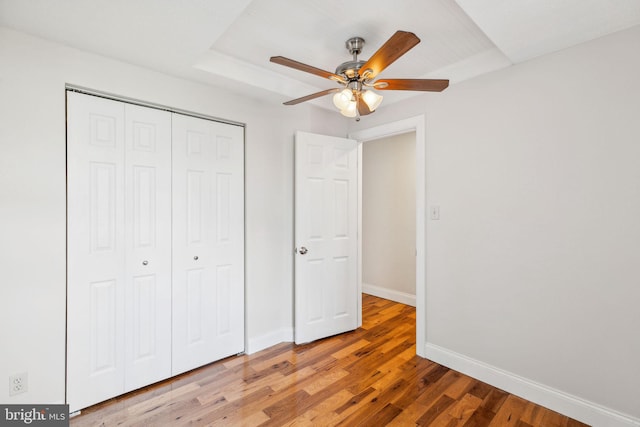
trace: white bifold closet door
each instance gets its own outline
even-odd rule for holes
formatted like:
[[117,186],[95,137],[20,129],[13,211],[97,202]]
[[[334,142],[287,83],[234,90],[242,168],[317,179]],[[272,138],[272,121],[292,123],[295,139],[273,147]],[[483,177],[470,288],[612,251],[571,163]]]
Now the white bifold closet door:
[[67,399],[73,411],[168,377],[171,366],[171,257],[171,113],[75,93],[68,93],[68,278]]
[[244,351],[244,179],[243,128],[181,115],[174,115],[173,120],[173,342],[172,371],[174,375],[240,352]]
[[67,402],[74,411],[244,350],[244,128],[83,94],[68,92],[67,131],[68,229],[67,350]]

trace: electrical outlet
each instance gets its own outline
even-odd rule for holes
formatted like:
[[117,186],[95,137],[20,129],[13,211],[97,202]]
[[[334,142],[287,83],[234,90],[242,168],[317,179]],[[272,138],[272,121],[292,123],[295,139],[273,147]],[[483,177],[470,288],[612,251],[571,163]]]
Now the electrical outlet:
[[11,396],[23,393],[27,391],[28,379],[28,375],[26,371],[22,373],[16,374],[9,377],[9,395]]

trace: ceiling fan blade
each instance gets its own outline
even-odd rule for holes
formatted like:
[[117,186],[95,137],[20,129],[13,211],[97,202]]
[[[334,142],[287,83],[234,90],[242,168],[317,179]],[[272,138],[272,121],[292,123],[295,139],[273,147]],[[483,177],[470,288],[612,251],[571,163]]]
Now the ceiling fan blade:
[[329,94],[338,92],[343,89],[337,88],[332,88],[334,89],[329,89],[319,92],[315,93],[299,98],[284,102],[284,105],[294,105],[310,100],[324,96]]
[[360,69],[364,71],[370,69],[372,72],[365,77],[369,79],[374,78],[383,70],[420,42],[420,40],[414,33],[403,31],[397,31],[391,38],[387,40],[383,46],[375,52],[365,64]]
[[373,85],[376,90],[397,90],[420,91],[427,91],[440,92],[447,88],[449,84],[449,80],[443,79],[379,79]]
[[290,59],[280,56],[274,56],[270,58],[270,61],[274,63],[292,68],[305,72],[313,74],[321,77],[330,79],[335,81],[344,82],[343,78],[335,74],[312,66]]

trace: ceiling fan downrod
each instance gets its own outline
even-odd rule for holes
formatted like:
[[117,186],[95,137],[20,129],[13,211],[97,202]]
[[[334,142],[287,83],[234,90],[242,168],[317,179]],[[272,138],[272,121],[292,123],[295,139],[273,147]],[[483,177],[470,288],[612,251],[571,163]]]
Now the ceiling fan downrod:
[[356,58],[361,52],[365,42],[364,38],[358,37],[352,37],[345,42],[346,48],[353,57],[352,61],[348,61],[341,64],[336,68],[335,74],[345,76],[348,81],[358,80],[360,78],[359,71],[361,67],[365,64],[365,61],[360,61]]
[[357,61],[357,57],[361,52],[365,42],[364,38],[358,37],[352,37],[345,42],[345,45],[349,53],[353,55],[353,61]]

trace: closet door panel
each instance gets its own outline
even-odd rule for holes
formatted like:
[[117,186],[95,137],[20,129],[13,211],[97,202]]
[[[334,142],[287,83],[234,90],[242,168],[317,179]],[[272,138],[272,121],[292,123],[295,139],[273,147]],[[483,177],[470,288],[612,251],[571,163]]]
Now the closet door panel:
[[169,333],[171,326],[171,114],[164,111],[125,104],[125,220],[126,254],[125,265],[126,281],[124,302],[126,315],[125,344],[125,391],[130,391],[169,377],[171,373],[171,337]]
[[67,221],[68,243],[68,265],[67,400],[72,411],[91,405],[124,392],[124,311],[125,271],[124,267],[125,247],[124,212],[125,191],[124,172],[124,107],[122,103],[68,92],[68,120],[67,131],[68,157],[67,164],[68,186],[68,212]]
[[244,132],[243,128],[213,122],[212,128],[215,150],[215,174],[213,178],[215,225],[214,257],[216,261],[215,272],[216,304],[216,333],[218,344],[223,349],[233,349],[232,355],[244,350],[244,170],[243,165],[244,159],[243,144]]
[[244,347],[244,265],[243,150],[243,129],[235,126],[174,114],[173,119],[173,292],[173,375],[243,351]]
[[172,374],[177,374],[212,361],[208,357],[213,351],[212,333],[208,330],[213,321],[214,315],[213,311],[207,309],[207,302],[212,300],[211,272],[212,256],[210,245],[212,234],[212,222],[210,178],[211,149],[212,145],[209,127],[206,121],[180,115],[174,115],[172,121],[173,224],[173,287]]

